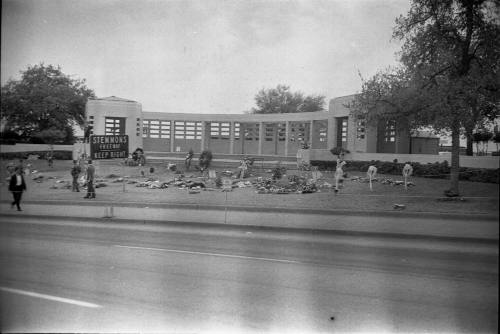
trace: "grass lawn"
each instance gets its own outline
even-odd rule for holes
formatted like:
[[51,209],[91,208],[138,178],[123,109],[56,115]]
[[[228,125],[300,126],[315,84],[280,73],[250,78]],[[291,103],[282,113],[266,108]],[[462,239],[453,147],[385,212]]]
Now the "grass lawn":
[[[330,188],[320,188],[320,192],[309,194],[257,194],[255,187],[237,188],[230,192],[223,192],[219,189],[192,194],[185,190],[171,185],[168,189],[153,189],[138,187],[134,184],[125,184],[125,191],[122,183],[115,183],[113,178],[107,178],[111,173],[120,176],[127,176],[127,180],[145,181],[149,175],[149,166],[141,167],[123,167],[118,164],[114,165],[108,162],[102,163],[95,161],[97,179],[102,179],[107,186],[96,189],[97,201],[101,200],[121,202],[129,202],[177,204],[234,205],[261,207],[328,209],[367,211],[384,211],[393,210],[394,203],[407,205],[405,211],[420,212],[464,213],[478,213],[499,214],[499,184],[460,181],[460,190],[466,201],[443,202],[438,200],[449,186],[449,180],[420,178],[412,177],[411,180],[416,186],[410,188],[406,191],[403,186],[384,185],[378,182],[373,182],[373,192],[370,192],[368,184],[349,180],[354,176],[366,176],[360,172],[349,172],[349,178],[344,181],[344,187],[337,195]],[[39,183],[32,180],[33,173],[26,177],[28,190],[23,197],[24,201],[44,199],[67,201],[83,201],[84,192],[76,193],[61,186],[60,180],[71,181],[70,169],[72,161],[54,161],[54,167],[50,168],[45,160],[36,160],[32,162],[33,168],[44,175],[43,181]],[[1,188],[0,195],[2,200],[11,200],[6,179],[8,175],[6,167],[10,161],[1,160],[0,164]],[[166,169],[166,165],[154,165],[155,171],[152,176],[163,182],[180,176]],[[318,184],[329,183],[334,185],[333,174],[325,172]],[[245,180],[251,181],[256,177],[270,177],[269,173],[262,171]],[[394,180],[402,180],[402,176],[388,175],[378,175],[378,179],[390,178]],[[200,172],[192,171],[184,175],[188,176],[200,177]],[[288,175],[300,173],[297,171],[289,171]],[[141,177],[141,170],[145,172],[145,177]]]

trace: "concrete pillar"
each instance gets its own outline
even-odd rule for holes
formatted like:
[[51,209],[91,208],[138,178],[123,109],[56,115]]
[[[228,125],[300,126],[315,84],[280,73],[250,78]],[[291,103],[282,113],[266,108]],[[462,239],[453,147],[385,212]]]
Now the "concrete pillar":
[[356,132],[357,126],[357,121],[354,117],[350,116],[347,119],[347,149],[352,152],[355,152],[357,149],[356,144],[357,146],[357,130]]
[[173,120],[171,120],[171,124],[170,139],[170,152],[174,152],[174,148],[175,134],[175,121]]
[[204,121],[202,121],[202,127],[201,144],[201,152],[205,149],[206,141],[206,122]]
[[312,150],[313,146],[313,142],[314,128],[314,120],[312,120],[310,121],[310,125],[309,142],[309,146]]
[[259,122],[259,138],[258,151],[258,155],[262,155],[264,139],[264,124],[263,122]]
[[240,140],[241,148],[240,146],[241,152],[243,155],[245,152],[245,133],[246,123],[240,122]]
[[328,120],[328,124],[327,143],[327,149],[331,149],[337,146],[336,144],[337,136],[337,127],[338,129],[337,123],[337,119],[334,117],[330,117]]
[[287,121],[285,123],[285,145],[284,152],[285,156],[288,156],[289,146],[289,137],[290,127],[290,123],[291,122]]
[[395,143],[394,148],[395,146],[394,153],[400,153],[401,141],[400,137],[403,135],[403,131],[399,128],[399,122],[395,121],[394,124],[395,124],[394,129],[395,133],[394,138],[395,138],[394,143]]
[[230,143],[229,152],[230,154],[234,154],[234,150],[235,136],[235,122],[233,121],[231,122],[230,123]]
[[366,123],[365,131],[366,151],[368,153],[376,153],[377,151],[377,133],[378,129],[376,124],[374,121],[374,124],[370,124]]

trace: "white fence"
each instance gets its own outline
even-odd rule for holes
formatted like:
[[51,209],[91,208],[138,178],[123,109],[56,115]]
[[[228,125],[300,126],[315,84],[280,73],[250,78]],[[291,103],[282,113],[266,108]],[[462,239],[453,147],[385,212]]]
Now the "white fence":
[[[398,162],[417,162],[422,164],[448,161],[451,165],[451,153],[447,153],[438,155],[416,154],[397,154],[375,153],[363,153],[353,152],[345,155],[345,159],[349,160],[364,161],[384,161],[391,162],[397,159]],[[460,167],[495,169],[500,167],[500,156],[468,156],[460,155]],[[311,149],[311,160],[335,160],[337,157],[332,155],[329,150]]]

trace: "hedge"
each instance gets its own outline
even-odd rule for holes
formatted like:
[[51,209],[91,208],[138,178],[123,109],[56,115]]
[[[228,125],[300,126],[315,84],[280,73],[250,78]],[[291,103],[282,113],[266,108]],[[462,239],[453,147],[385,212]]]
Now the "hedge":
[[[39,151],[17,152],[4,152],[0,153],[0,159],[5,160],[9,160],[26,159],[30,155],[38,155],[40,159],[45,159],[46,154],[51,151]],[[73,152],[69,151],[60,151],[54,150],[53,155],[54,159],[59,160],[73,160]]]
[[[405,163],[376,161],[349,161],[344,168],[345,171],[357,171],[366,172],[371,164],[376,166],[379,174],[402,175],[402,170]],[[459,170],[459,180],[490,183],[499,183],[500,177],[500,169],[468,168],[462,166]],[[440,163],[433,163],[423,164],[412,162],[413,172],[413,176],[444,179],[449,179],[450,167],[447,161]],[[319,170],[327,170],[332,171],[336,169],[336,161],[311,160],[311,166],[317,166]]]

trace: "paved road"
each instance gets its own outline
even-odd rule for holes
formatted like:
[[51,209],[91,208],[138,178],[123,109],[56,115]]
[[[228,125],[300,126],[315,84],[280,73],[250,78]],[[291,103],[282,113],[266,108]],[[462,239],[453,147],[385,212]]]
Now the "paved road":
[[490,243],[466,243],[388,238],[368,238],[314,234],[207,227],[180,227],[149,224],[32,220],[8,216],[0,225],[0,265],[1,331],[31,332],[123,332],[127,331],[196,332],[340,332],[485,332],[498,333],[498,245]]

